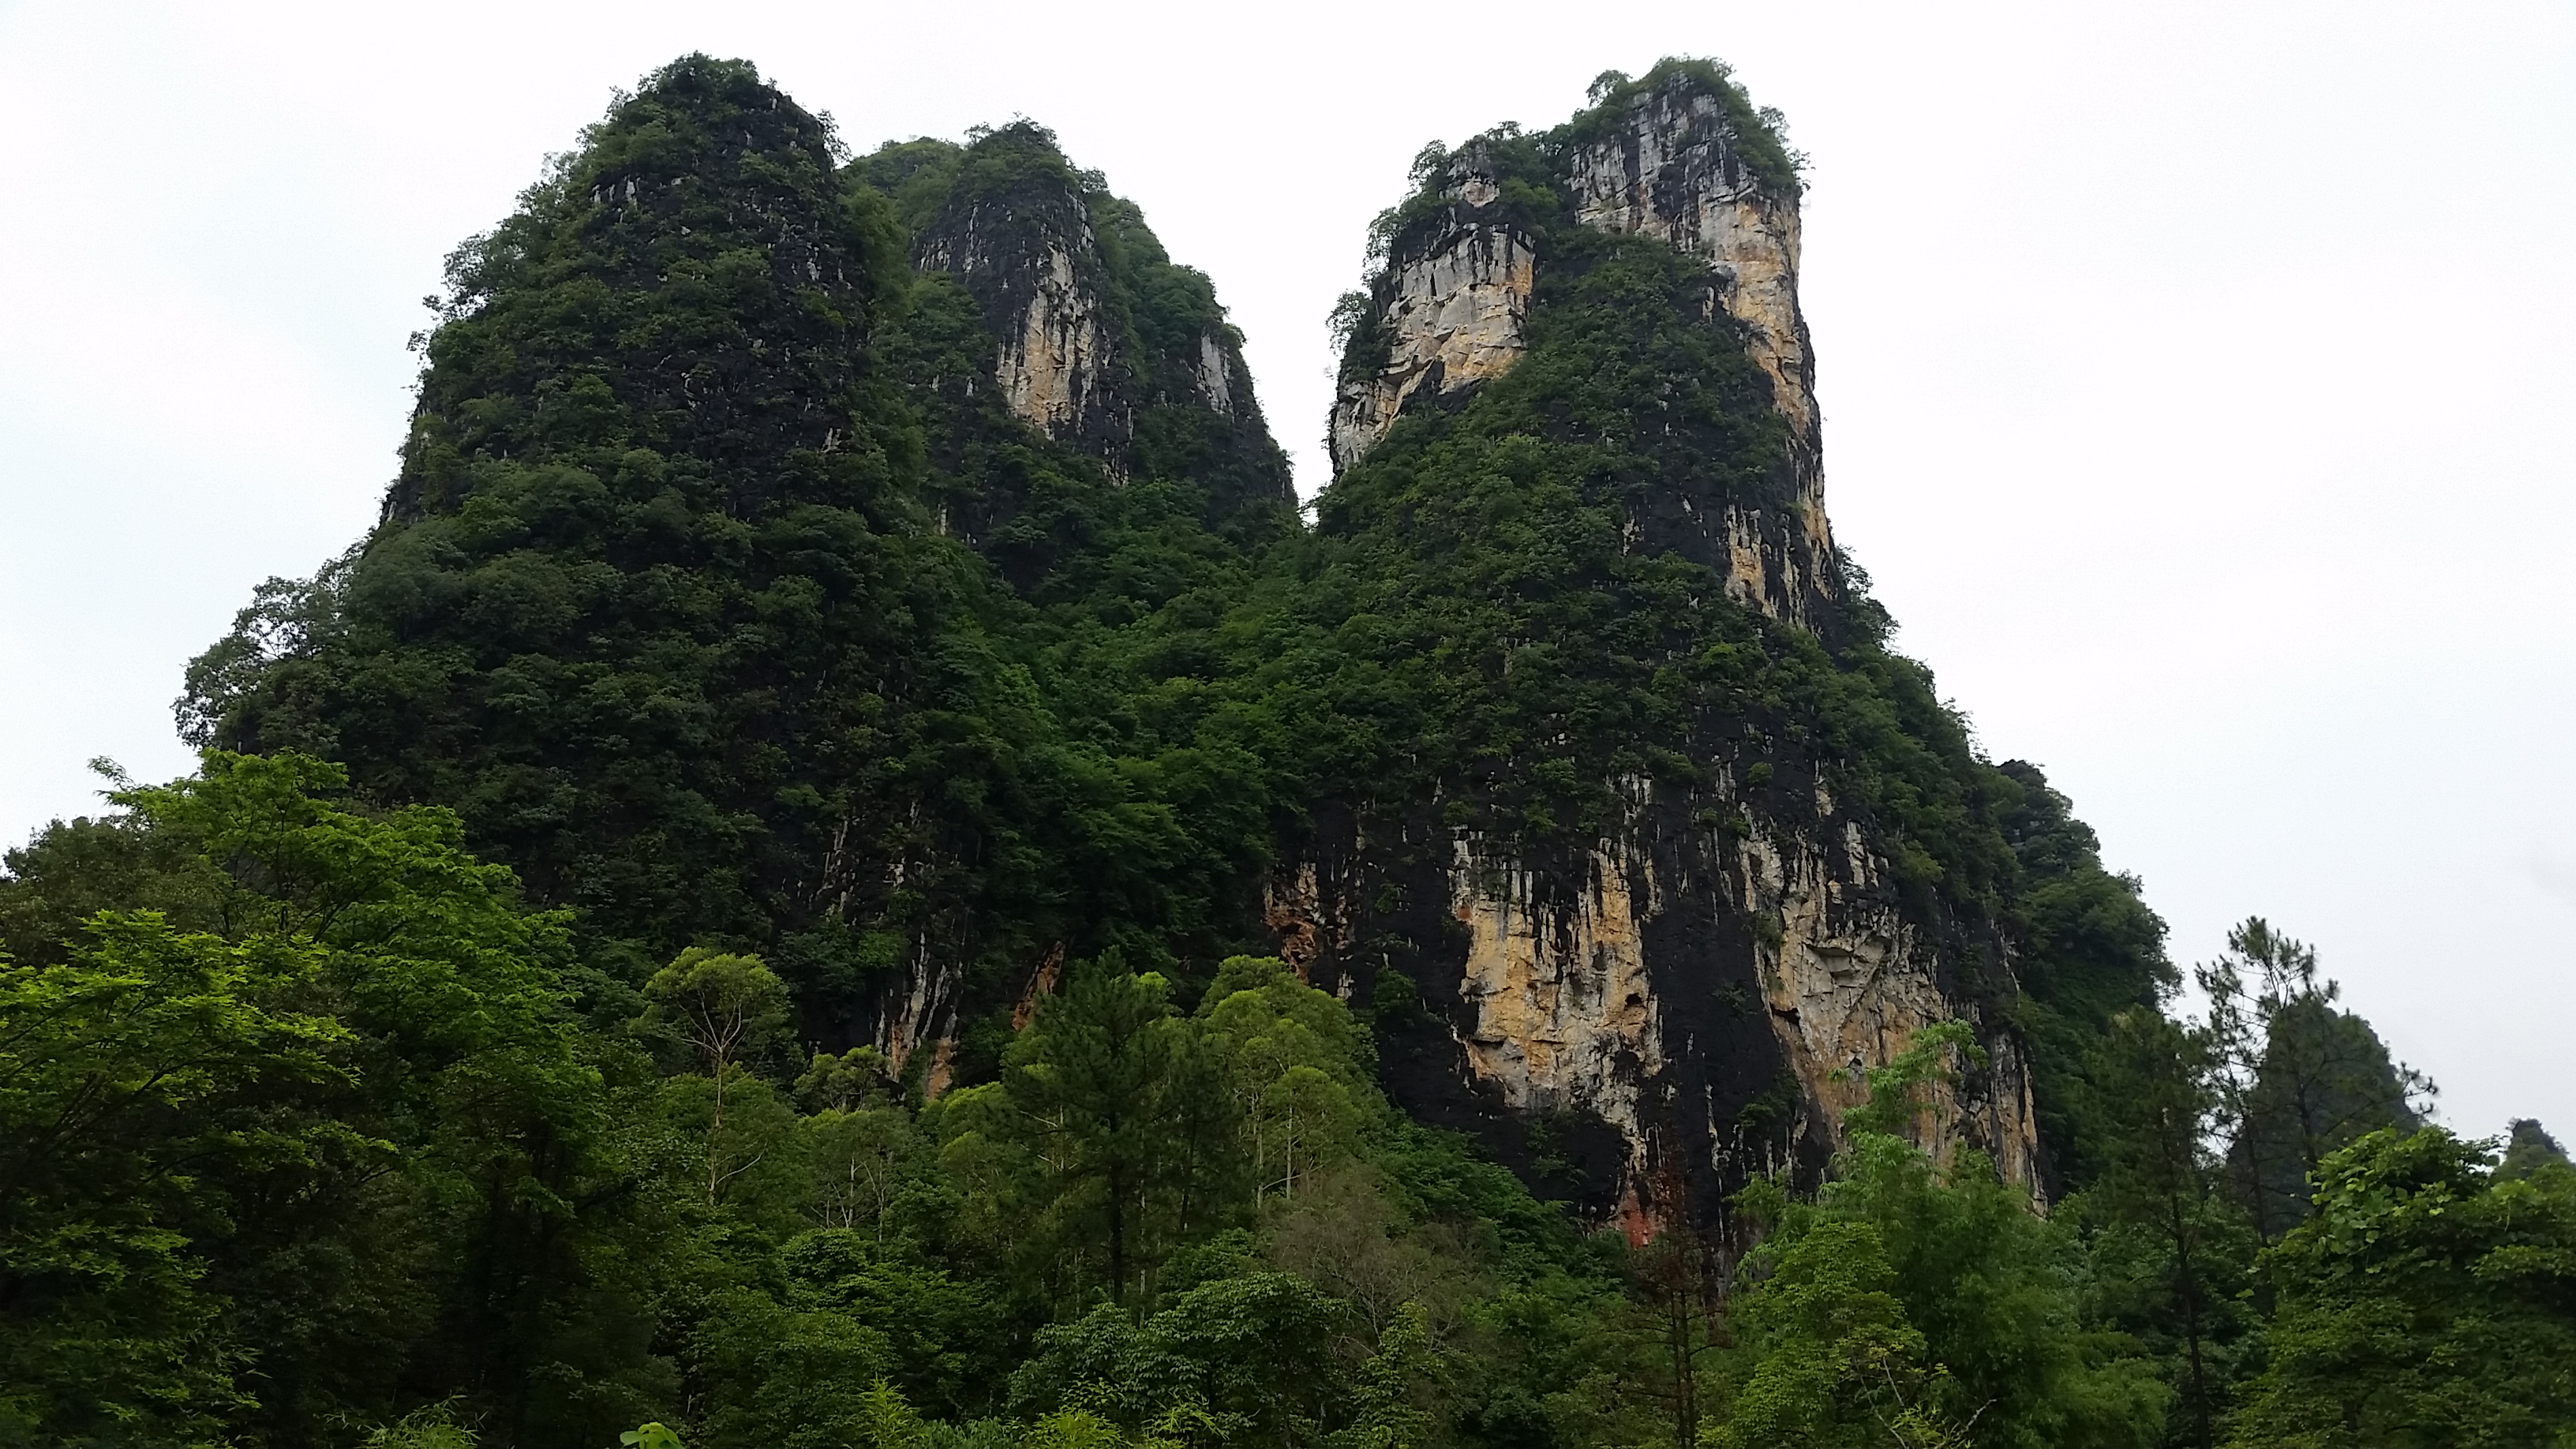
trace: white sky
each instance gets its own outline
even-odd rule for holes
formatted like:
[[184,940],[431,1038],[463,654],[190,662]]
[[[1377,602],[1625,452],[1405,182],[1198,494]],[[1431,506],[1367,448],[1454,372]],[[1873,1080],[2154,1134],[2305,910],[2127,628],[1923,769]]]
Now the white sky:
[[1805,302],[1818,341],[1834,524],[1994,755],[2042,762],[2173,926],[2177,960],[2205,959],[2248,912],[2316,942],[2355,1006],[2444,1087],[2443,1116],[2474,1133],[2530,1112],[2576,1132],[2576,1073],[2566,1070],[2575,985],[2576,462],[2576,3],[1965,5],[1806,3],[1370,5],[701,4],[121,5],[0,3],[0,608],[0,841],[96,803],[84,760],[105,753],[147,779],[189,769],[167,714],[184,666],[269,574],[305,574],[371,522],[408,409],[406,339],[449,247],[491,223],[622,83],[690,48],[750,58],[857,146],[1030,115],[1140,205],[1177,258],[1207,270],[1246,333],[1264,404],[1312,493],[1330,384],[1324,313],[1356,276],[1363,230],[1424,140],[1564,118],[1594,74],[1680,52],[1725,57],[1812,158]]

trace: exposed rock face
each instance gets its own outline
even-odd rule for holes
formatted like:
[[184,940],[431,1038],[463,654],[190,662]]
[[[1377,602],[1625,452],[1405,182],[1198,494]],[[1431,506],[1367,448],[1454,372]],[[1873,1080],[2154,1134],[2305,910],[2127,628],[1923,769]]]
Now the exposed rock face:
[[[1892,1060],[1930,1023],[1979,1014],[1901,903],[1889,869],[1862,826],[1821,790],[1758,792],[1731,825],[1710,825],[1638,780],[1623,827],[1572,859],[1530,859],[1459,832],[1421,831],[1408,843],[1329,832],[1316,857],[1286,866],[1272,892],[1270,921],[1307,979],[1352,1001],[1383,1003],[1380,973],[1399,969],[1415,980],[1424,1009],[1379,1022],[1393,1089],[1418,1116],[1524,1150],[1524,1168],[1556,1159],[1563,1189],[1642,1236],[1710,1207],[1749,1174],[1791,1164],[1813,1171],[1841,1140],[1840,1115],[1867,1098],[1862,1072]],[[1964,1137],[2040,1200],[2037,1128],[2019,1049],[1997,1024],[1978,1024],[1990,1059],[1937,1097],[1918,1134],[1932,1146]]]
[[982,306],[997,340],[994,379],[1010,412],[1054,439],[1078,445],[1121,473],[1133,428],[1133,405],[1110,384],[1120,360],[1112,334],[1104,326],[1097,282],[1098,246],[1078,197],[1028,187],[1022,196],[973,199],[940,219],[918,245],[918,266],[959,275]]
[[1254,384],[1236,335],[1229,328],[1203,331],[1196,336],[1195,349],[1174,360],[1184,366],[1191,386],[1180,391],[1185,400],[1203,406],[1241,447],[1279,457],[1276,492],[1264,495],[1294,505],[1295,498],[1285,470],[1284,455],[1277,455],[1255,395]]
[[1719,304],[1744,327],[1747,351],[1773,381],[1775,405],[1789,423],[1792,453],[1802,483],[1801,496],[1822,519],[1819,429],[1810,338],[1797,298],[1801,232],[1797,197],[1767,191],[1740,154],[1720,100],[1696,87],[1656,87],[1632,98],[1622,124],[1605,138],[1574,148],[1568,160],[1568,183],[1581,222],[1602,231],[1653,237],[1707,262],[1717,283]]
[[873,1045],[885,1055],[894,1073],[902,1074],[916,1051],[927,1049],[940,1056],[952,1047],[958,980],[956,973],[926,962],[923,966],[909,972],[878,1010]]
[[[1734,853],[1735,900],[1757,920],[1777,924],[1776,940],[1757,932],[1753,962],[1770,1023],[1806,1100],[1829,1122],[1868,1099],[1862,1073],[1904,1051],[1918,1031],[1944,1019],[1977,1015],[1943,989],[1941,965],[1894,903],[1886,861],[1869,847],[1857,822],[1842,820],[1838,839],[1820,839],[1752,817],[1751,831]],[[2027,1077],[2009,1035],[1988,1030],[1993,1056],[1978,1093],[1941,1093],[1932,1111],[1963,1126],[1967,1138],[1993,1155],[2006,1178],[2037,1188],[2036,1127]],[[1834,823],[1831,800],[1819,795],[1818,822]],[[1934,1130],[1927,1138],[1937,1150],[1948,1146],[1948,1134]]]
[[1835,596],[1833,544],[1824,504],[1820,420],[1810,337],[1798,300],[1800,221],[1797,196],[1766,188],[1744,158],[1723,104],[1701,87],[1659,85],[1630,98],[1620,124],[1602,139],[1574,148],[1568,159],[1568,182],[1581,222],[1602,231],[1653,237],[1706,261],[1711,270],[1716,304],[1742,326],[1748,354],[1772,381],[1775,407],[1784,418],[1797,500],[1793,532],[1746,509],[1726,508],[1715,526],[1724,535],[1730,596],[1774,615],[1812,627],[1815,609]]
[[1354,465],[1381,438],[1418,389],[1435,396],[1455,392],[1506,371],[1525,352],[1524,325],[1535,278],[1535,257],[1528,240],[1488,214],[1497,193],[1491,181],[1471,172],[1452,187],[1450,214],[1436,230],[1416,239],[1391,261],[1379,289],[1387,356],[1374,373],[1345,379],[1339,388],[1328,431],[1336,472]]
[[1642,1167],[1647,1125],[1639,1097],[1663,1067],[1656,994],[1648,974],[1641,925],[1659,912],[1652,872],[1637,873],[1614,841],[1593,852],[1571,899],[1550,904],[1544,884],[1510,857],[1492,858],[1465,837],[1457,839],[1450,877],[1453,915],[1469,932],[1459,997],[1469,1016],[1462,1042],[1470,1074],[1497,1089],[1506,1104],[1527,1114],[1580,1106],[1619,1126],[1631,1147],[1631,1168]]
[[1078,284],[1069,254],[1059,246],[1048,251],[1017,333],[1005,337],[996,366],[996,378],[1014,414],[1058,438],[1076,431],[1101,384],[1101,361],[1108,347],[1098,320],[1098,301]]
[[1211,410],[1228,419],[1237,419],[1235,373],[1241,365],[1225,341],[1212,333],[1201,333],[1198,354],[1192,370],[1199,394]]
[[913,240],[919,269],[954,275],[975,299],[994,346],[991,382],[1009,415],[1098,460],[1112,478],[1122,479],[1159,461],[1140,452],[1147,416],[1159,409],[1196,414],[1175,432],[1197,439],[1200,467],[1220,512],[1246,501],[1294,506],[1285,461],[1268,434],[1234,330],[1222,322],[1205,277],[1170,263],[1135,207],[1106,193],[1096,175],[1071,168],[1044,129],[1022,122],[981,137],[963,151],[966,166],[943,203]]

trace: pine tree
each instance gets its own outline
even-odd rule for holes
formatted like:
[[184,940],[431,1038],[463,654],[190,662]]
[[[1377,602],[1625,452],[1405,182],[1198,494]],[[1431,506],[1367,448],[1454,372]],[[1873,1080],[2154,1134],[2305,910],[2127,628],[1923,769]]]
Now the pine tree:
[[2421,1121],[2418,1105],[2435,1091],[2429,1079],[2395,1061],[2368,1022],[2339,1008],[2340,984],[2320,975],[2316,952],[2255,916],[2230,931],[2227,953],[2195,974],[2211,1002],[2210,1033],[2222,1070],[2221,1119],[2235,1191],[2251,1213],[2259,1237],[2268,1245],[2306,1217],[2310,1183],[2325,1158],[2369,1132],[2388,1126],[2409,1131]]

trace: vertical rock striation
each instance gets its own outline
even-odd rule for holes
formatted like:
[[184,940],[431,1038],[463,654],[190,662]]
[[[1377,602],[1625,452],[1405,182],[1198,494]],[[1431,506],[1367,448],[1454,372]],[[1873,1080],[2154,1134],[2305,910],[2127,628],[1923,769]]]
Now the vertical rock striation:
[[1731,596],[1808,628],[1836,595],[1835,553],[1823,498],[1821,430],[1810,336],[1798,300],[1800,221],[1798,189],[1767,180],[1745,152],[1746,138],[1722,96],[1695,84],[1649,85],[1613,102],[1594,135],[1568,145],[1563,166],[1578,221],[1598,231],[1655,238],[1707,264],[1714,303],[1740,326],[1747,353],[1771,382],[1773,406],[1786,426],[1786,451],[1794,492],[1787,519],[1740,507],[1723,509],[1712,526],[1724,547]]
[[[1642,89],[1619,105],[1604,135],[1571,145],[1566,158],[1567,184],[1581,224],[1604,232],[1652,237],[1707,263],[1726,313],[1743,325],[1747,351],[1773,383],[1774,404],[1788,424],[1791,456],[1800,481],[1799,499],[1822,515],[1819,425],[1809,333],[1798,302],[1800,219],[1797,192],[1770,187],[1741,154],[1741,143],[1719,98],[1698,87],[1668,85]],[[1819,532],[1819,546],[1829,547],[1829,536]]]
[[[2038,1125],[2022,1046],[1968,991],[1953,934],[1909,904],[1866,825],[1819,789],[1788,810],[1789,792],[1762,791],[1719,825],[1636,780],[1625,819],[1583,851],[1548,851],[1485,841],[1472,831],[1424,829],[1414,841],[1392,841],[1353,821],[1321,830],[1314,855],[1287,863],[1272,893],[1270,921],[1306,980],[1379,1009],[1392,1089],[1417,1116],[1482,1137],[1527,1170],[1555,1169],[1559,1189],[1643,1233],[1706,1211],[1750,1174],[1789,1166],[1813,1172],[1840,1142],[1840,1115],[1867,1098],[1863,1074],[1902,1053],[1925,1026],[1960,1016],[1976,1024],[1989,1058],[1937,1092],[1922,1140],[1942,1153],[1960,1139],[1987,1153],[2007,1177],[2042,1198]],[[1401,972],[1423,1009],[1387,1011],[1382,977]],[[1446,836],[1446,863],[1424,847]]]

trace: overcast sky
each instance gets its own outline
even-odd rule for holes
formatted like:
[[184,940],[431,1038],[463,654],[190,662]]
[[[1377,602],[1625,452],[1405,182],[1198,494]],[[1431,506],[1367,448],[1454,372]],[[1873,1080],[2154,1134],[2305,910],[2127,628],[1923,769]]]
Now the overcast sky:
[[1324,314],[1357,276],[1363,232],[1425,140],[1564,118],[1595,74],[1677,53],[1723,57],[1810,157],[1805,304],[1817,340],[1833,524],[1993,756],[2041,762],[2172,926],[2176,960],[2207,959],[2249,912],[2316,943],[2353,1004],[2443,1086],[2442,1116],[2474,1134],[2529,1113],[2576,1132],[2576,766],[2568,750],[2576,684],[2576,3],[1963,5],[1813,3],[1109,4],[120,5],[0,3],[0,724],[0,841],[95,805],[92,755],[162,779],[190,768],[169,721],[182,670],[266,576],[307,574],[371,523],[401,435],[415,360],[403,349],[448,248],[492,223],[620,86],[688,49],[749,58],[858,147],[1029,115],[1141,207],[1176,257],[1207,271],[1246,334],[1264,406],[1312,494],[1330,385]]

